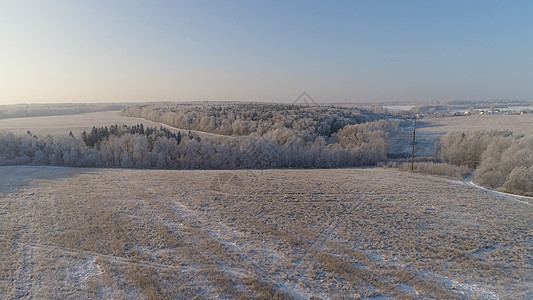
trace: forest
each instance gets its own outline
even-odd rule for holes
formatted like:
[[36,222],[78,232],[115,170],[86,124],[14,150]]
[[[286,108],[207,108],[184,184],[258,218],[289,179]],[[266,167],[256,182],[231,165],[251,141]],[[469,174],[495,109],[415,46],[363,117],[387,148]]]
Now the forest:
[[[30,133],[17,137],[9,132],[0,134],[0,164],[22,164],[95,167],[158,168],[181,169],[315,168],[371,166],[387,160],[390,133],[398,129],[398,120],[386,120],[387,114],[337,106],[315,106],[245,103],[227,104],[157,104],[134,106],[123,110],[121,114],[139,117],[183,128],[184,133],[172,133],[166,128],[146,128],[141,124],[134,126],[114,125],[76,134],[72,133],[67,137],[55,138],[50,136],[39,137]],[[219,136],[201,136],[191,131],[212,132]]]
[[304,136],[308,139],[312,139],[317,136],[330,137],[345,126],[375,121],[388,118],[389,114],[360,108],[332,105],[308,105],[269,103],[169,103],[156,103],[143,105],[129,106],[121,111],[121,116],[136,117],[162,123],[185,130],[194,130],[229,136],[266,136],[277,139],[286,134]]

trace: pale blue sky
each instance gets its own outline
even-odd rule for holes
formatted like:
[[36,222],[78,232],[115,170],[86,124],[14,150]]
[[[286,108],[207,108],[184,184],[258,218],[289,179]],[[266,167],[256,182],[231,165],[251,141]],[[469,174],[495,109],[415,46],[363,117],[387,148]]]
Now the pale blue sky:
[[305,90],[319,102],[346,102],[497,99],[506,98],[533,100],[533,1],[189,1],[0,1],[0,103],[41,102],[66,102],[216,100],[291,101]]

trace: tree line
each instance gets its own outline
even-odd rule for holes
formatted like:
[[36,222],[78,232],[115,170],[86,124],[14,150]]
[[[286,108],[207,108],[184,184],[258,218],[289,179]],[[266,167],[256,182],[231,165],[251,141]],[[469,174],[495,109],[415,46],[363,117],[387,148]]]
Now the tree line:
[[[119,136],[128,133],[134,135],[146,135],[148,139],[150,149],[152,148],[156,138],[164,136],[169,139],[175,139],[178,144],[181,142],[181,132],[175,133],[161,126],[158,130],[156,127],[148,127],[145,129],[143,124],[138,124],[134,126],[128,126],[124,125],[120,129],[118,125],[111,125],[108,130],[108,126],[99,128],[93,127],[91,131],[88,133],[84,130],[81,135],[82,139],[88,147],[92,147],[104,140],[109,138],[110,135]],[[73,137],[72,131],[69,136]]]
[[287,130],[292,134],[330,137],[345,126],[385,119],[391,115],[358,108],[331,105],[317,106],[309,106],[293,104],[265,103],[226,103],[220,104],[208,103],[204,104],[184,103],[158,103],[132,106],[126,108],[121,111],[122,116],[143,118],[151,121],[163,123],[180,129],[200,131],[229,136],[262,136],[267,135],[272,136],[274,131]]
[[164,128],[146,128],[141,124],[136,126],[114,125],[109,127],[94,128],[89,132],[81,133],[81,137],[77,137],[72,134],[66,137],[56,138],[49,136],[43,138],[30,134],[16,136],[11,133],[0,133],[0,165],[23,164],[86,167],[162,168],[167,169],[237,169],[260,168],[322,168],[364,166],[375,165],[387,159],[389,132],[398,128],[398,121],[379,120],[360,124],[347,125],[330,136],[296,135],[288,128],[280,128],[262,136],[239,136],[220,138],[209,138],[189,132],[185,134],[171,132]]

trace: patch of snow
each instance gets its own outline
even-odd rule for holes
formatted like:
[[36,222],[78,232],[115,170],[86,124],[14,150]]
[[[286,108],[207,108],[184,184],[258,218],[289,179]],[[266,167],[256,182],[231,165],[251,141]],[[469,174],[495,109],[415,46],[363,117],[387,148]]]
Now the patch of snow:
[[96,261],[96,256],[88,258],[80,264],[69,267],[69,274],[71,279],[74,283],[79,284],[84,282],[91,276],[97,276],[103,274],[104,272],[102,268]]
[[440,275],[432,271],[428,270],[423,270],[419,275],[423,280],[429,277],[435,280],[441,284],[448,289],[457,291],[462,294],[470,298],[475,297],[480,297],[484,299],[500,299],[501,297],[497,294],[489,290],[487,286],[482,286],[477,283],[464,283],[460,282],[448,277]]

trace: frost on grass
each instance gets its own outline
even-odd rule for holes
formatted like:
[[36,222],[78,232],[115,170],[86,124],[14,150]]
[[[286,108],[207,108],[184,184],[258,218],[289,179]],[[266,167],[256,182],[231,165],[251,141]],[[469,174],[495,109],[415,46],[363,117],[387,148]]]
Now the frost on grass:
[[119,298],[123,299],[202,298],[370,298],[381,297],[404,298],[525,298],[533,292],[532,222],[532,207],[453,181],[391,170],[264,170],[259,177],[246,171],[81,170],[64,168],[1,167],[1,178],[9,178],[10,173],[26,180],[12,180],[1,186],[0,213],[2,224],[0,231],[0,298]]

